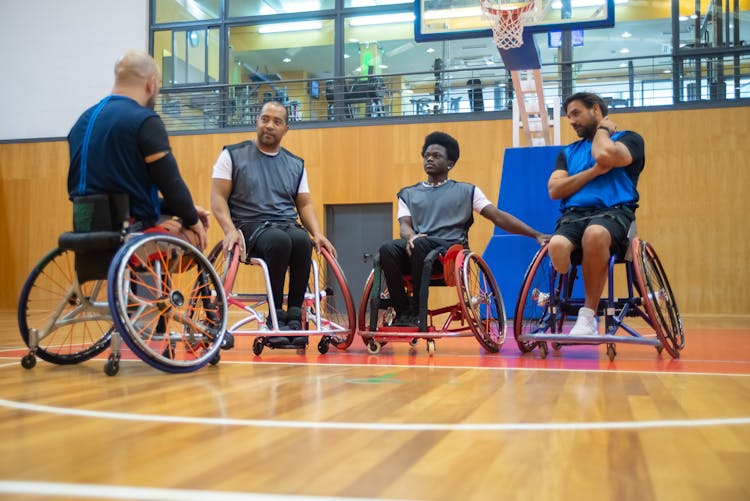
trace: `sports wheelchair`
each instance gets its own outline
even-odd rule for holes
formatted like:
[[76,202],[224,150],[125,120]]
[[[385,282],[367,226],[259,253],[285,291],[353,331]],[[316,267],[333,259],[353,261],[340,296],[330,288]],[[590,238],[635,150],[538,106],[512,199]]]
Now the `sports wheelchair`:
[[141,359],[153,367],[169,373],[192,372],[209,363],[217,364],[226,326],[226,300],[220,279],[205,256],[193,245],[178,238],[160,233],[130,232],[128,196],[119,194],[82,196],[74,200],[74,231],[59,236],[58,246],[43,258],[27,278],[19,297],[18,322],[21,335],[29,351],[22,359],[22,366],[29,369],[35,366],[37,356],[48,362],[61,365],[76,364],[96,356],[112,347],[103,371],[111,377],[119,372],[121,339]]
[[[356,329],[354,303],[343,272],[335,258],[323,247],[319,253],[313,252],[310,276],[302,307],[302,330],[280,330],[275,310],[282,305],[275,305],[271,288],[267,265],[263,259],[247,255],[238,244],[229,252],[223,252],[223,245],[220,241],[207,256],[221,277],[229,308],[229,313],[232,323],[227,330],[228,336],[247,335],[255,336],[252,346],[253,353],[258,357],[266,346],[275,349],[296,349],[298,353],[304,353],[309,343],[309,336],[321,335],[317,348],[320,354],[327,353],[331,344],[341,351],[348,348],[353,340]],[[242,286],[251,289],[261,277],[265,285],[265,292],[236,292],[241,264],[247,264],[260,270],[262,277],[245,274],[240,280]],[[307,338],[304,345],[273,343],[270,339],[289,336]]]
[[[425,339],[429,356],[435,355],[437,338],[475,336],[480,345],[493,354],[498,352],[504,343],[506,332],[506,318],[502,299],[492,272],[482,257],[460,245],[455,245],[447,249],[434,249],[426,255],[422,275],[431,279],[422,281],[419,293],[418,327],[392,326],[395,314],[378,260],[366,281],[359,309],[358,320],[359,333],[371,354],[377,354],[387,342],[408,342],[414,348],[421,339]],[[428,308],[428,289],[435,286],[455,287],[459,298],[456,304],[432,309]],[[413,296],[414,292],[409,276],[405,276],[405,285],[408,294]]]
[[[685,343],[684,331],[674,295],[659,258],[651,245],[635,236],[634,223],[629,231],[630,243],[625,256],[610,256],[606,297],[600,299],[596,315],[605,319],[605,334],[597,336],[570,336],[568,318],[576,316],[584,301],[583,297],[575,297],[574,285],[579,274],[580,252],[574,252],[570,269],[566,274],[558,274],[553,268],[546,244],[537,252],[527,269],[515,308],[514,335],[520,350],[525,353],[537,347],[543,359],[548,355],[548,341],[555,351],[568,344],[606,344],[609,360],[613,361],[616,355],[616,343],[622,343],[654,346],[659,354],[664,348],[672,358],[678,358]],[[615,288],[615,264],[625,269],[625,282]],[[644,323],[649,332],[641,335],[635,325],[639,322],[642,329]],[[617,335],[621,329],[624,335]]]

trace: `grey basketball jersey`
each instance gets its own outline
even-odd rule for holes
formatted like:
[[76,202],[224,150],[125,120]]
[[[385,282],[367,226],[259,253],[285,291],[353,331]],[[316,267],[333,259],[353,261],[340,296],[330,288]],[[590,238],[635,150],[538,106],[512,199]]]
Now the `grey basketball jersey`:
[[430,187],[420,183],[402,189],[398,194],[398,198],[402,199],[411,213],[413,227],[416,232],[466,244],[468,240],[468,231],[473,222],[473,205],[474,185],[466,183],[449,180],[445,184],[435,187]]
[[228,202],[234,225],[251,222],[280,221],[293,221],[297,220],[296,198],[304,170],[304,160],[283,148],[276,156],[264,155],[257,147],[254,141],[248,141],[226,147],[232,159],[232,190]]

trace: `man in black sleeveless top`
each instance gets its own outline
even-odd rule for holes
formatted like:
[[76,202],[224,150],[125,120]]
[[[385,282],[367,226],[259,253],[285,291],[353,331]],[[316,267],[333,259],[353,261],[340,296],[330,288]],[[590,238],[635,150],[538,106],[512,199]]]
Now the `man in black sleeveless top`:
[[[425,138],[421,153],[427,180],[402,189],[398,194],[398,218],[400,225],[400,238],[383,244],[380,249],[380,263],[396,313],[392,326],[417,326],[418,294],[422,280],[430,277],[421,277],[425,256],[435,248],[448,248],[454,244],[468,245],[468,231],[473,222],[473,211],[478,213],[509,233],[520,234],[534,238],[542,245],[547,237],[506,212],[496,209],[478,187],[471,184],[449,180],[448,173],[455,165],[459,157],[459,146],[457,140],[444,132],[433,132]],[[404,290],[403,274],[411,275],[414,294],[410,299]]]
[[[256,141],[247,141],[225,147],[213,168],[212,191],[212,210],[225,234],[223,246],[226,252],[240,241],[240,234],[244,235],[247,252],[264,260],[268,267],[277,319],[282,330],[301,330],[301,308],[310,272],[312,245],[318,250],[323,246],[335,257],[335,249],[320,229],[310,194],[304,160],[281,147],[281,141],[288,130],[287,111],[283,104],[273,101],[263,106],[258,117]],[[308,339],[298,336],[269,338],[276,345],[305,345]],[[286,312],[282,307],[284,283],[287,268],[289,268],[289,286]],[[297,222],[298,215],[302,225]]]

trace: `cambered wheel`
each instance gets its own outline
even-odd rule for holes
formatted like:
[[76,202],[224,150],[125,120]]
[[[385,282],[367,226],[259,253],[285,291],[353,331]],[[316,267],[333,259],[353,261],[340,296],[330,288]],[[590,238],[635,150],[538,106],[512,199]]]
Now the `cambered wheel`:
[[514,315],[514,335],[520,350],[525,353],[532,351],[537,346],[542,346],[532,341],[519,339],[523,335],[543,334],[549,332],[559,332],[561,328],[562,318],[557,310],[553,307],[562,282],[560,276],[554,269],[548,254],[548,246],[544,245],[535,255],[525,273],[520,292],[516,303]]
[[456,283],[461,309],[479,343],[488,351],[492,353],[497,353],[505,341],[506,329],[506,316],[500,291],[488,265],[479,255],[469,251],[464,251],[456,261],[457,279]]
[[153,367],[168,372],[192,372],[209,363],[216,355],[221,346],[226,329],[227,305],[223,284],[208,259],[194,246],[178,238],[161,234],[146,234],[130,241],[117,252],[109,271],[109,306],[112,317],[126,344],[140,358]]
[[[325,248],[321,248],[320,253],[313,252],[313,258],[317,265],[321,323],[320,330],[324,330],[330,341],[337,349],[344,350],[350,346],[355,336],[357,321],[353,298],[350,291],[343,271],[338,262]],[[311,293],[316,290],[313,275],[314,268],[311,268],[311,274],[308,289]],[[307,317],[308,323],[316,319],[313,301]]]
[[634,243],[635,248],[634,261],[638,283],[643,297],[646,310],[657,335],[663,346],[673,358],[679,358],[680,351],[684,348],[685,342],[684,332],[680,316],[672,290],[662,265],[653,247],[646,242],[636,239]]
[[36,356],[48,362],[61,365],[76,364],[89,359],[103,352],[110,345],[113,327],[107,304],[107,280],[89,280],[76,289],[75,252],[57,248],[44,257],[31,272],[20,293],[18,307],[18,326],[24,342],[28,347],[36,343]]
[[[384,320],[386,316],[385,310],[372,311],[371,306],[370,297],[373,292],[373,287],[375,282],[374,271],[371,271],[366,281],[357,312],[357,325],[360,332],[373,331],[377,331],[384,326]],[[369,347],[372,338],[363,335],[362,339],[365,345]],[[377,315],[376,320],[376,324],[373,329],[370,323],[371,319],[371,315]],[[382,296],[383,292],[375,292]],[[381,276],[378,280],[384,280]],[[384,293],[387,294],[387,288]]]

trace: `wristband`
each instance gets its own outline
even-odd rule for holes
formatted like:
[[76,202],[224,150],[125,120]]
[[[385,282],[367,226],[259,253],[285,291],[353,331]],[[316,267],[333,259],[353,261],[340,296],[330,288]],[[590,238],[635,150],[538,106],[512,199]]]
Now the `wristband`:
[[599,130],[603,130],[607,131],[607,132],[611,137],[612,133],[607,127],[601,125],[596,128]]

